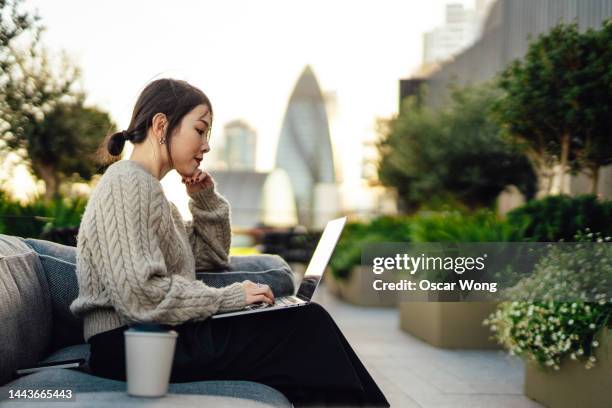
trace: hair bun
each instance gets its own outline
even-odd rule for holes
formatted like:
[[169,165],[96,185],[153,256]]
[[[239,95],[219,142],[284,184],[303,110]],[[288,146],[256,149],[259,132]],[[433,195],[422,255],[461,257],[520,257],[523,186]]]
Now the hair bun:
[[107,146],[108,151],[112,156],[116,156],[120,155],[124,147],[126,139],[127,131],[115,132],[109,139]]

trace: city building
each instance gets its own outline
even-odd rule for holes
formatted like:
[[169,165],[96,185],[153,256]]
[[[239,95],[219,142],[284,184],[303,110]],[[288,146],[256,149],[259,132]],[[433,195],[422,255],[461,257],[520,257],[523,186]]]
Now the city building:
[[484,1],[478,1],[476,9],[467,9],[463,4],[457,3],[451,3],[446,6],[445,23],[431,31],[424,34],[423,45],[423,65],[427,66],[448,60],[462,51],[471,45],[479,38],[482,24],[487,8],[488,2]]
[[488,8],[489,12],[484,22],[479,39],[471,46],[435,71],[427,77],[429,103],[436,105],[442,103],[448,94],[448,85],[452,83],[461,84],[484,82],[491,79],[515,59],[524,57],[529,45],[529,37],[535,38],[540,34],[548,31],[560,22],[569,22],[576,21],[581,29],[601,27],[603,20],[612,17],[612,0],[498,0]]
[[211,174],[215,181],[218,192],[227,199],[231,207],[231,222],[234,229],[246,229],[259,226],[278,227],[291,227],[297,225],[297,214],[292,187],[287,174],[281,169],[276,169],[270,172],[259,172],[244,170],[212,170]]
[[221,150],[220,159],[224,162],[226,170],[255,170],[257,136],[255,130],[250,127],[244,120],[235,120],[228,123],[224,126],[223,140],[224,144]]
[[316,227],[336,216],[339,210],[338,194],[329,192],[335,187],[336,181],[335,170],[325,101],[317,80],[311,67],[307,66],[300,76],[290,97],[282,125],[276,158],[276,168],[281,168],[287,172],[295,193],[299,223],[308,227]]

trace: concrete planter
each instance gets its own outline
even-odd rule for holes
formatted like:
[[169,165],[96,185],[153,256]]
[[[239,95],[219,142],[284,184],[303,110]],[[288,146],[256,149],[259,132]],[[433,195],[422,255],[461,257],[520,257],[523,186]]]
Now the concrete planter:
[[596,337],[600,344],[595,355],[597,362],[591,370],[585,370],[583,362],[574,361],[569,358],[563,360],[559,371],[544,368],[532,362],[526,363],[525,382],[525,392],[526,396],[551,408],[571,408],[576,407],[587,408],[612,407],[612,329],[605,329]]
[[395,307],[397,303],[397,294],[393,291],[376,291],[373,287],[373,282],[379,279],[385,282],[395,282],[393,274],[389,272],[385,274],[376,275],[367,267],[360,265],[353,268],[349,276],[345,279],[338,279],[330,272],[325,274],[325,282],[331,292],[339,298],[349,303],[360,306],[375,307]]
[[490,339],[491,333],[488,327],[481,324],[494,310],[497,304],[493,302],[447,302],[425,301],[402,301],[402,296],[399,303],[400,319],[400,328],[414,336],[419,338],[436,347],[452,349],[497,349],[501,348],[495,341]]

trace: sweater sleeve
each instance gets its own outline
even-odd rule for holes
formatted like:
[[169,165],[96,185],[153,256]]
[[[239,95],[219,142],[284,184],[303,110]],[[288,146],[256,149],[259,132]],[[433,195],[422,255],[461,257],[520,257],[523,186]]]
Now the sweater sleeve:
[[[237,282],[227,287],[217,288],[210,287],[198,280],[191,280],[178,274],[172,274],[168,272],[162,250],[160,236],[172,233],[171,221],[164,211],[168,209],[161,188],[157,189],[151,186],[152,181],[143,178],[135,177],[128,183],[120,179],[114,180],[106,191],[109,196],[97,201],[95,219],[103,260],[100,264],[103,283],[117,312],[131,321],[154,322],[166,324],[179,324],[191,319],[202,320],[218,311],[236,310],[246,305],[246,295],[241,283]],[[163,240],[178,244],[176,240]],[[173,247],[164,249],[172,251]]]
[[186,221],[185,225],[195,259],[196,270],[221,270],[229,268],[229,254],[231,243],[230,205],[226,199],[216,191],[214,185],[198,192],[190,194],[189,208],[193,217],[193,221]]

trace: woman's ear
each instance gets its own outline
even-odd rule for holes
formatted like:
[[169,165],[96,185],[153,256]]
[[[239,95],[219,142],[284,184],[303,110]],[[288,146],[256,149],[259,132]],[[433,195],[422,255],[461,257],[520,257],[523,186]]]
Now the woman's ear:
[[165,114],[163,113],[158,113],[156,114],[155,114],[152,120],[152,127],[154,134],[157,138],[162,138],[165,134],[165,129],[167,125],[167,119]]

